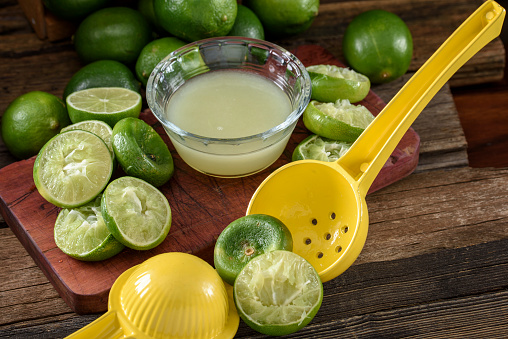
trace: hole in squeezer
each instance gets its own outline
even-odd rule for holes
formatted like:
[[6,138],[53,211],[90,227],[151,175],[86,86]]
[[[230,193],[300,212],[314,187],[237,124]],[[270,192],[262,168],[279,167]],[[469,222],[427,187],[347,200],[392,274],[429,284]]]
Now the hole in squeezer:
[[343,227],[343,233],[347,233],[348,231],[348,226],[344,226],[346,227]]
[[336,218],[336,215],[333,211],[330,215],[330,219],[333,220]]
[[335,249],[336,252],[339,253],[342,251],[342,247],[341,246],[337,246]]
[[317,255],[317,256],[320,260],[323,256],[323,253],[322,252],[318,252]]
[[330,240],[331,238],[331,234],[330,233],[326,233],[324,236],[325,240]]
[[306,238],[305,237],[304,242],[306,245],[310,245],[311,243],[311,239],[310,238]]
[[313,218],[311,221],[311,222],[313,225],[317,225],[318,222],[317,219]]

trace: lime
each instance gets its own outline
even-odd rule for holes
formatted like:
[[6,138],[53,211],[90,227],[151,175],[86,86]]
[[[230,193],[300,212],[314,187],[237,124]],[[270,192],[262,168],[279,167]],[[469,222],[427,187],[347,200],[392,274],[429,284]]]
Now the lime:
[[60,132],[61,128],[66,126],[71,123],[63,102],[57,97],[49,93],[38,91],[33,91],[22,95],[13,100],[6,109],[1,119],[1,132],[3,140],[8,150],[16,157],[20,159],[28,158],[37,154],[47,141]]
[[411,33],[403,20],[395,14],[382,10],[372,10],[363,13],[355,17],[347,27],[343,37],[343,54],[349,66],[358,72],[367,76],[372,83],[385,83],[393,80],[405,74],[409,67],[412,58],[413,46]]
[[264,40],[264,29],[259,19],[254,12],[247,7],[239,4],[237,8],[237,14],[234,25],[227,35],[232,36],[238,36]]
[[134,91],[120,87],[101,87],[87,89],[75,92],[69,95],[66,99],[69,116],[73,123],[88,120],[100,120],[105,122],[112,127],[120,120],[126,117],[138,117],[140,113],[142,105],[142,98],[140,94]]
[[34,182],[41,196],[54,205],[65,208],[72,208],[80,206],[92,200],[100,194],[109,181],[113,172],[112,159],[108,147],[101,138],[91,132],[80,130],[73,130],[57,135],[45,144],[39,153],[35,161],[33,171]]
[[82,19],[91,13],[108,5],[112,0],[42,0],[45,7],[58,17],[67,20],[80,20]]
[[143,16],[151,26],[154,31],[159,34],[162,34],[167,33],[159,22],[155,14],[154,9],[154,0],[138,0],[137,7],[137,9]]
[[257,16],[263,25],[266,34],[273,37],[285,37],[301,33],[307,30],[311,25],[318,13],[319,7],[319,0],[247,0],[242,3],[250,8]]
[[236,277],[245,265],[252,259],[262,254],[275,250],[285,250],[292,251],[293,246],[293,242],[291,234],[288,228],[278,219],[269,215],[257,214],[243,216],[229,224],[220,234],[215,245],[214,252],[214,264],[220,276],[229,284],[233,285]]
[[223,36],[227,35],[233,26],[236,18],[237,10],[237,0],[210,0],[206,1],[198,0],[176,1],[154,0],[154,9],[156,17],[165,30],[173,35],[186,41],[194,41],[212,37]]
[[153,41],[147,44],[142,50],[137,60],[135,67],[137,78],[146,86],[149,76],[157,64],[168,55],[175,50],[187,44],[186,43],[174,37],[165,37]]
[[292,154],[292,161],[304,160],[309,159],[331,162],[338,160],[341,157],[349,150],[353,143],[344,142],[321,137],[315,134],[312,134],[299,143]]
[[114,160],[115,157],[111,139],[112,135],[112,128],[106,123],[102,121],[96,120],[85,120],[87,121],[82,121],[68,126],[62,129],[61,132],[65,132],[71,130],[83,130],[91,132],[95,134],[101,138],[105,143],[110,151],[111,155]]
[[326,138],[348,142],[354,142],[363,131],[375,118],[368,109],[361,105],[353,105],[347,100],[338,100],[334,103],[323,103],[313,100],[308,105],[303,114],[303,121],[305,126],[312,132],[318,135]]
[[140,12],[134,9],[126,7],[109,7],[98,10],[86,17],[79,25],[74,35],[73,41],[77,54],[83,62],[88,63],[99,60],[115,60],[130,65],[135,63],[143,47],[152,40],[152,31],[149,24]]
[[111,182],[106,188],[102,197],[101,206],[102,215],[108,228],[116,239],[128,247],[137,250],[147,250],[155,247],[161,243],[168,234],[171,224],[171,210],[168,202],[165,196],[156,188],[145,181],[140,179],[128,176],[123,176]]
[[66,254],[79,260],[86,261],[98,261],[107,259],[121,252],[124,246],[114,238],[106,226],[101,213],[101,194],[96,199],[80,207],[69,209],[62,209],[58,215],[54,227],[54,237],[56,245]]
[[340,99],[346,99],[353,103],[363,100],[369,92],[370,88],[370,82],[367,77],[350,69],[333,65],[314,65],[306,68],[311,79],[312,89],[312,99],[323,102],[334,102]]
[[100,60],[84,66],[73,75],[64,89],[63,99],[65,100],[68,95],[74,92],[90,88],[101,87],[123,87],[140,93],[140,84],[130,69],[120,62],[112,60]]
[[113,133],[112,138],[115,155],[122,168],[127,174],[144,180],[157,187],[167,182],[173,174],[174,168],[173,160],[170,152],[167,146],[161,137],[152,127],[142,120],[134,118],[125,118],[118,122],[113,129]]
[[289,251],[276,250],[261,255],[251,260],[240,273],[235,281],[234,288],[234,298],[238,313],[244,322],[253,329],[263,334],[280,336],[296,332],[308,324],[314,317],[320,308],[323,297],[323,286],[318,274],[311,264],[299,255]]

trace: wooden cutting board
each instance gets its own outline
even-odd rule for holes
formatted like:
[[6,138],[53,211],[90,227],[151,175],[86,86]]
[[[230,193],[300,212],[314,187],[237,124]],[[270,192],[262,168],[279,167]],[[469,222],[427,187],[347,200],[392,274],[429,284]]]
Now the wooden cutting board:
[[[60,209],[49,203],[39,195],[33,181],[32,173],[34,158],[17,162],[0,169],[0,210],[7,223],[61,296],[75,312],[81,314],[107,311],[108,293],[116,278],[127,269],[157,254],[176,251],[191,253],[200,257],[212,264],[214,243],[219,234],[229,223],[245,214],[250,198],[260,183],[275,169],[289,162],[293,151],[297,144],[309,134],[300,120],[282,156],[271,166],[260,173],[248,177],[235,179],[224,179],[207,176],[192,169],[183,162],[175,151],[162,127],[148,109],[139,116],[154,127],[167,143],[173,155],[176,169],[173,178],[159,189],[168,197],[173,216],[171,230],[163,243],[154,249],[146,251],[125,250],[113,258],[100,262],[82,262],[67,256],[56,247],[53,236],[53,226]],[[371,192],[386,186],[412,173],[416,168],[418,161],[420,139],[414,130],[409,129],[371,187]],[[292,52],[307,66],[314,64],[329,64],[342,65],[328,52],[318,45],[305,45],[297,48]],[[371,91],[361,103],[376,115],[385,105],[381,99]]]

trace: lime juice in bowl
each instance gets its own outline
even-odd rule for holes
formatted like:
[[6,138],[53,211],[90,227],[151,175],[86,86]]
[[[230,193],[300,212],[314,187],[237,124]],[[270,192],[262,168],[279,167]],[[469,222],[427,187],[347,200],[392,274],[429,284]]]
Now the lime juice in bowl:
[[279,46],[260,40],[232,37],[221,37],[194,42],[172,53],[156,66],[147,83],[147,101],[154,115],[163,125],[180,157],[191,167],[206,174],[221,177],[238,177],[250,175],[260,171],[272,164],[281,155],[298,120],[310,99],[311,85],[309,76],[302,63],[293,55]]

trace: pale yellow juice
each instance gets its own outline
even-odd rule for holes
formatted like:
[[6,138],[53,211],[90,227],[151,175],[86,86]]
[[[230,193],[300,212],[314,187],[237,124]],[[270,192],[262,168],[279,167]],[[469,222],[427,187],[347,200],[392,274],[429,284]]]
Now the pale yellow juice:
[[[246,137],[262,133],[284,122],[292,110],[291,102],[284,91],[267,78],[245,71],[212,71],[191,79],[176,91],[168,102],[165,113],[168,120],[185,131],[207,138],[229,139]],[[187,139],[183,140],[169,134],[174,146],[184,161],[191,166],[205,173],[220,176],[241,176],[254,173],[267,167],[279,157],[287,143],[290,133],[280,133],[266,140],[260,140],[256,143],[219,145],[213,142],[206,144]]]

